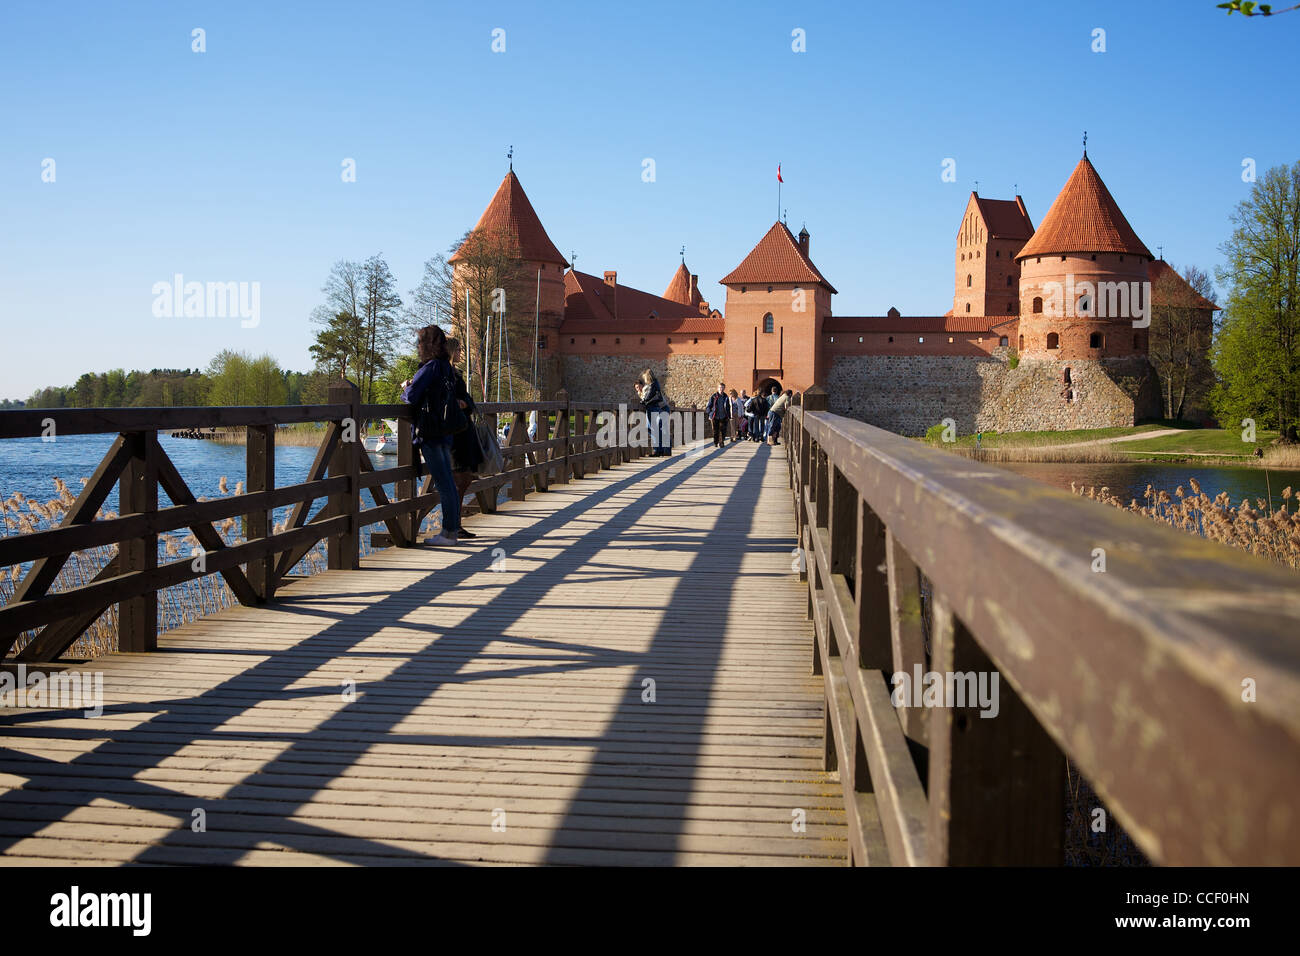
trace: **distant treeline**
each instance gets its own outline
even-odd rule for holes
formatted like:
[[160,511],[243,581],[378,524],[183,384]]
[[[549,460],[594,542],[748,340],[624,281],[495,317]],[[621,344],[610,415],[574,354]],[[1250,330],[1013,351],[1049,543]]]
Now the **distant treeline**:
[[36,390],[25,403],[8,400],[0,401],[0,408],[171,407],[175,406],[242,405],[268,406],[325,403],[330,375],[325,372],[284,371],[270,355],[255,356],[225,349],[204,369],[113,370],[81,375],[73,385],[48,387]]

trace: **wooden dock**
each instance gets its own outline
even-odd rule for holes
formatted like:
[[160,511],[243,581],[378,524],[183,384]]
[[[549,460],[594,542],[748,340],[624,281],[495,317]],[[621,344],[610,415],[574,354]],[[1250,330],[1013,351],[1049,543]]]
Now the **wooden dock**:
[[824,687],[811,672],[815,634],[806,614],[809,591],[792,569],[796,530],[784,449],[742,443],[715,452],[708,443],[668,459],[641,458],[509,503],[468,523],[479,536],[455,549],[387,549],[363,560],[361,571],[330,571],[284,585],[271,605],[228,609],[164,634],[155,653],[118,653],[77,667],[103,673],[105,712],[91,719],[73,711],[0,711],[0,864],[706,864],[843,865],[847,856],[844,798],[838,776],[823,769]]

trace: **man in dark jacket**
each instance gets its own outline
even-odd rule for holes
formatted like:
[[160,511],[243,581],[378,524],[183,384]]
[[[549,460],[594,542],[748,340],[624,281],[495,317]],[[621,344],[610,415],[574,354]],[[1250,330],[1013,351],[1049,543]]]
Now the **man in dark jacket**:
[[706,408],[706,417],[712,422],[714,443],[715,447],[722,447],[725,443],[727,432],[727,427],[731,414],[730,399],[726,391],[724,383],[719,383],[717,391],[711,395]]

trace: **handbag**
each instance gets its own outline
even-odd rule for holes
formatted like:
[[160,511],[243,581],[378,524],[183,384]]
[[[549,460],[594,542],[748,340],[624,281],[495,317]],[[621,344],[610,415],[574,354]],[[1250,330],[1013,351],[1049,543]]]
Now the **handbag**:
[[481,476],[486,476],[499,473],[504,469],[504,457],[501,451],[495,435],[490,427],[484,422],[479,422],[475,428],[483,459],[476,473]]

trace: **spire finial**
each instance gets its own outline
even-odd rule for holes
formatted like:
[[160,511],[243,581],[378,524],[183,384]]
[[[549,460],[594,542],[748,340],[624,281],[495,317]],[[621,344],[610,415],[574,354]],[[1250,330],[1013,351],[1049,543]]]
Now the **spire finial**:
[[1083,134],[1083,154],[1085,158],[1087,154],[1086,152],[1087,140],[1087,134],[1086,129]]
[[684,264],[684,256],[686,247],[684,243],[681,247],[680,253],[683,266]]
[[974,180],[975,193],[978,194],[979,182],[978,180]]
[[1158,245],[1159,260],[1163,261],[1163,245]]
[[509,167],[512,172],[513,168],[513,145],[510,145],[508,149],[508,154]]
[[571,251],[570,256],[570,265],[572,270],[576,272],[576,262],[578,257],[576,251]]
[[788,210],[782,209],[782,222],[787,224],[788,218]]

